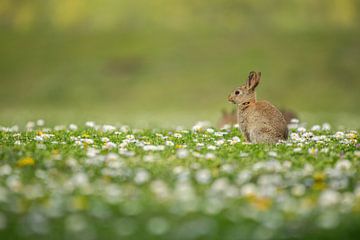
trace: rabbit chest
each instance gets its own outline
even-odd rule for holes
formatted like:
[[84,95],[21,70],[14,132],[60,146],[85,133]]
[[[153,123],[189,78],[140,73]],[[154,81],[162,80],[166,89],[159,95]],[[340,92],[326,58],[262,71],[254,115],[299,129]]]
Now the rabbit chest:
[[237,117],[239,128],[239,129],[244,135],[247,141],[248,140],[249,142],[250,138],[248,128],[248,119],[246,114],[244,110],[244,109],[239,108],[238,111]]

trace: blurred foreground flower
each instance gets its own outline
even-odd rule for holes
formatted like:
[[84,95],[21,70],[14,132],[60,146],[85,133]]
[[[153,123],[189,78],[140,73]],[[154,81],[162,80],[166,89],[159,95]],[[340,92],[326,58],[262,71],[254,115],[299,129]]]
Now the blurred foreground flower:
[[26,157],[21,159],[17,162],[17,166],[20,167],[31,166],[35,164],[35,160],[33,158],[29,157]]

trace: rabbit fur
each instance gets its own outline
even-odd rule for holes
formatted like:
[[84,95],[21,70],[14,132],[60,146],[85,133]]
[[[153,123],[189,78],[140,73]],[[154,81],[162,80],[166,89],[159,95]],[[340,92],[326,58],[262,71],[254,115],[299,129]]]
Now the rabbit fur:
[[255,90],[260,81],[261,73],[259,72],[251,71],[245,84],[232,91],[228,97],[229,101],[237,105],[237,120],[241,131],[248,142],[257,143],[266,143],[271,144],[279,142],[281,140],[286,140],[288,136],[287,124],[281,112],[268,101],[257,101]]

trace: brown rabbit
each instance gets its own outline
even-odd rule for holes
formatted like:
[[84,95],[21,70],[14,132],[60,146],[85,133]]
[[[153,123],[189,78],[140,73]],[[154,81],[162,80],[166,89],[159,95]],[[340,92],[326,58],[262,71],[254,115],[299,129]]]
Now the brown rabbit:
[[220,128],[224,127],[226,125],[233,125],[237,123],[237,116],[236,109],[231,110],[233,111],[228,112],[224,109],[223,111],[222,109],[222,115],[220,119],[219,118],[218,127]]
[[[222,114],[218,122],[218,126],[219,128],[223,128],[226,125],[233,125],[237,124],[237,112],[235,108],[234,109],[229,112],[228,112],[224,109],[223,111],[222,109]],[[283,116],[287,124],[290,124],[293,119],[299,119],[298,115],[294,112],[290,110],[284,109],[279,109]]]
[[276,143],[280,140],[286,140],[288,135],[287,125],[283,115],[277,108],[267,101],[257,101],[255,90],[260,81],[261,73],[252,71],[249,75],[246,84],[243,85],[237,88],[228,96],[228,100],[237,105],[238,120],[239,128],[244,135],[246,140],[253,143]]
[[299,119],[298,115],[294,112],[290,110],[284,109],[280,109],[280,111],[284,117],[285,120],[287,124],[290,124],[293,119],[295,119],[299,120]]

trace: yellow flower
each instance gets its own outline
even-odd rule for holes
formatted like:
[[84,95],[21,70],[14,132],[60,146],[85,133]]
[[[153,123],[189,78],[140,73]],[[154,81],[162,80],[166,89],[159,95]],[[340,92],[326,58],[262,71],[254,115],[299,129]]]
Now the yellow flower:
[[317,182],[321,182],[325,181],[326,177],[326,175],[322,172],[315,172],[313,176],[314,180]]
[[314,182],[313,189],[318,190],[323,190],[326,186],[326,181],[325,183],[326,177],[326,175],[322,172],[315,172],[313,176],[314,180]]
[[263,197],[251,196],[253,197],[249,197],[248,199],[253,207],[254,207],[260,211],[265,211],[269,210],[269,209],[272,205],[272,200],[268,198],[264,197]]
[[313,189],[316,190],[321,190],[325,189],[327,185],[326,184],[325,182],[315,182],[314,186],[313,184]]
[[17,162],[17,166],[20,167],[31,166],[35,164],[35,160],[33,158],[29,157],[26,157],[21,159]]
[[85,133],[81,136],[84,138],[89,138],[91,136]]
[[54,149],[53,151],[52,149],[52,154],[54,155],[58,155],[59,154],[59,150],[58,149]]

